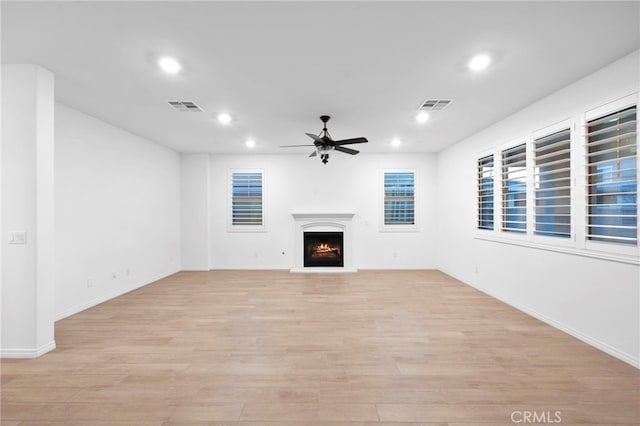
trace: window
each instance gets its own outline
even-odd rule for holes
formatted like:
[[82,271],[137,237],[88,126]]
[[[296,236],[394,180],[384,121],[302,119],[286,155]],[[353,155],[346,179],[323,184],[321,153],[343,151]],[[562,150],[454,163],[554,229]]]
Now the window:
[[492,154],[478,160],[478,229],[494,230],[494,158]]
[[232,198],[231,207],[231,225],[238,228],[243,227],[250,229],[263,226],[263,175],[261,171],[231,172],[231,194]]
[[638,223],[640,219],[638,205],[638,130],[637,111],[638,93],[633,93],[584,112],[584,114],[567,117],[545,128],[521,135],[516,141],[481,152],[475,157],[477,198],[476,238],[639,265]]
[[503,214],[502,231],[525,233],[526,229],[527,206],[526,203],[527,190],[526,155],[526,145],[524,143],[502,151],[502,194]]
[[588,213],[587,226],[587,238],[593,241],[637,245],[637,174],[636,105],[587,122],[587,194],[587,209]]
[[567,128],[554,133],[534,140],[535,160],[534,180],[535,186],[535,234],[540,235],[567,238],[571,237],[571,138],[570,129]]
[[384,225],[415,225],[415,173],[412,171],[384,172]]

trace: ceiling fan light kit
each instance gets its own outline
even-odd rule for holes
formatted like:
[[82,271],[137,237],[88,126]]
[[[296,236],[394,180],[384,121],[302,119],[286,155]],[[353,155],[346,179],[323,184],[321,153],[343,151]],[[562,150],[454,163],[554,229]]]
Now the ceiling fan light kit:
[[319,118],[323,123],[323,128],[319,134],[306,133],[314,142],[313,144],[299,145],[293,145],[281,146],[285,147],[315,146],[315,150],[308,157],[314,157],[319,155],[323,164],[327,164],[329,157],[329,153],[334,150],[352,155],[357,155],[359,151],[349,148],[344,147],[344,145],[369,142],[365,137],[362,137],[334,141],[328,131],[326,124],[331,117],[327,115],[323,115]]

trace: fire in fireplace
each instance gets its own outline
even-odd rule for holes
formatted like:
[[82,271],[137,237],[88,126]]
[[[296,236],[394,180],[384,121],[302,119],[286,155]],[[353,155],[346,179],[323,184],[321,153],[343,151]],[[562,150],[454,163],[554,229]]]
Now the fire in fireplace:
[[343,232],[304,232],[304,267],[344,267],[343,244]]

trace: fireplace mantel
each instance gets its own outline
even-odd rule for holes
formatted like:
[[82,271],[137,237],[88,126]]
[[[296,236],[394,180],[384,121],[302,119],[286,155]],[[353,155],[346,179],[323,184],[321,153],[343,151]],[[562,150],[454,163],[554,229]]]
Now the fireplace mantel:
[[355,213],[335,213],[328,212],[324,213],[291,213],[295,220],[347,220],[351,221],[355,215]]
[[[356,213],[344,212],[296,212],[291,213],[294,220],[294,264],[290,272],[320,273],[337,272],[357,272],[357,270],[353,265],[353,219]],[[315,232],[342,232],[344,241],[344,267],[304,267],[303,254],[303,238],[304,232]]]

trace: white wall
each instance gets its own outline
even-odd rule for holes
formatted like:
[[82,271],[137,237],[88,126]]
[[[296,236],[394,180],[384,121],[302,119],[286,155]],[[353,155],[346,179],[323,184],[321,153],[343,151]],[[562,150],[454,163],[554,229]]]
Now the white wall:
[[56,151],[56,279],[55,306],[56,318],[60,319],[121,294],[176,272],[180,269],[180,156],[175,152],[60,104],[56,104]]
[[438,154],[438,267],[445,272],[549,323],[636,366],[640,365],[640,266],[475,239],[476,207],[476,153],[495,147],[634,92],[638,90],[639,56],[636,52],[513,115],[483,131]]
[[209,172],[210,162],[208,154],[181,154],[181,224],[182,270],[209,270],[209,185],[210,181]]
[[[210,268],[215,269],[287,269],[293,267],[294,224],[291,212],[355,212],[354,223],[354,267],[363,269],[435,268],[435,154],[392,155],[362,154],[354,157],[337,153],[332,155],[328,165],[323,165],[318,158],[308,158],[308,152],[300,151],[298,155],[212,155],[210,171]],[[382,204],[382,169],[394,169],[405,168],[416,169],[417,217],[420,232],[379,232],[380,209]],[[264,170],[265,184],[264,194],[266,233],[228,232],[230,190],[229,185],[229,171],[235,169],[260,169]]]
[[[0,348],[0,357],[35,357],[55,348],[53,299],[54,283],[54,77],[51,72],[35,65],[2,65],[2,235],[1,335]],[[12,230],[26,232],[26,242],[22,244],[9,244],[9,234]]]

